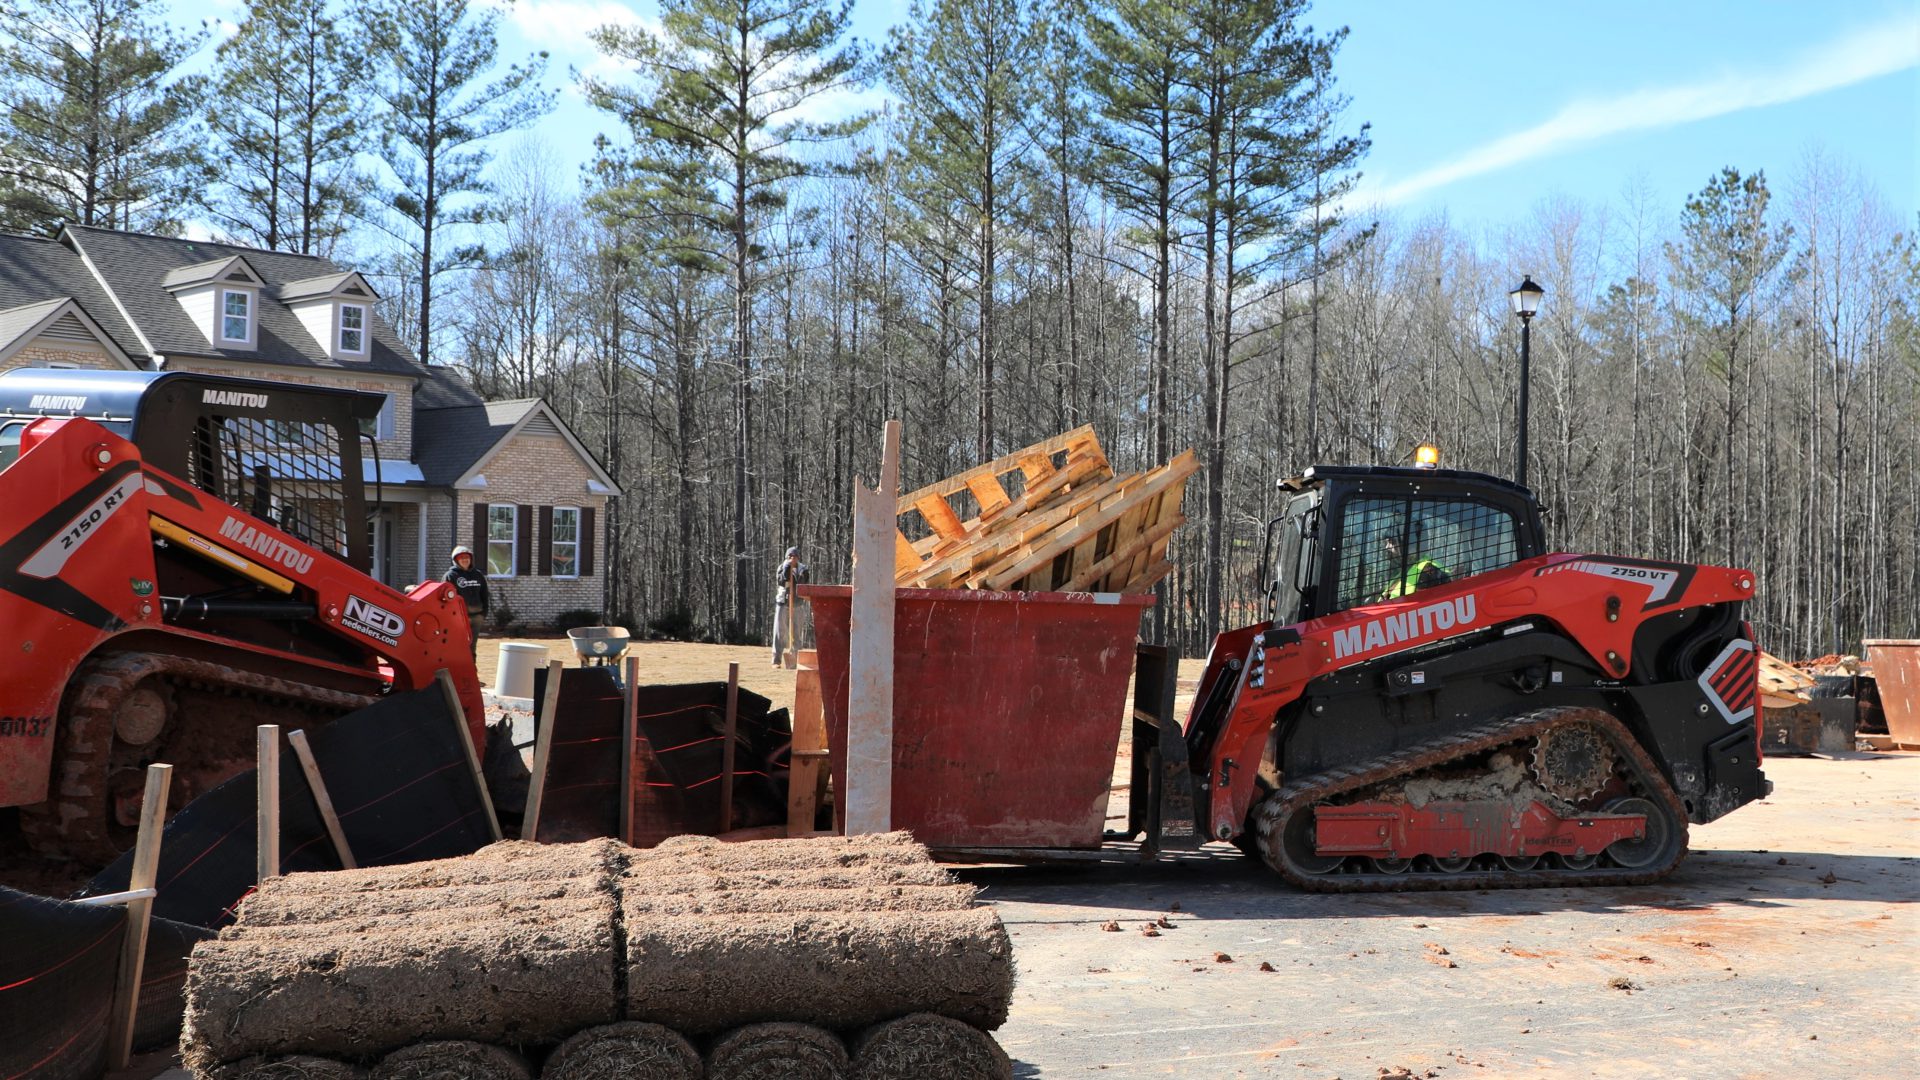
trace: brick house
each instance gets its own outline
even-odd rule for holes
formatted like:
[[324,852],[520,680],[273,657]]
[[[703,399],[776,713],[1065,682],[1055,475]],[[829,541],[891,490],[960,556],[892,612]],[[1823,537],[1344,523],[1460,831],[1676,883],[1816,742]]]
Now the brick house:
[[518,622],[545,623],[568,610],[603,608],[606,506],[619,487],[555,412],[541,399],[488,402],[448,369],[421,365],[376,312],[377,293],[361,275],[322,258],[69,225],[53,239],[0,234],[0,368],[45,367],[189,370],[290,383],[339,387],[382,395],[387,404],[370,432],[379,462],[367,464],[368,499],[381,501],[370,527],[375,577],[400,587],[441,576],[455,544],[468,544],[493,579],[493,596]]

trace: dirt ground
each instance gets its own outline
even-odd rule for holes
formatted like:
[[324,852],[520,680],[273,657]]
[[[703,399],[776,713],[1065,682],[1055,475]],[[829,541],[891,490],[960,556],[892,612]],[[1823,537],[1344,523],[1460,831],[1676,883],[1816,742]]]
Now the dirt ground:
[[[628,655],[638,659],[641,684],[659,685],[726,680],[728,662],[739,663],[741,686],[770,699],[775,708],[790,707],[793,700],[793,672],[770,665],[771,649],[759,646],[731,646],[676,642],[639,642],[629,645]],[[500,642],[514,642],[546,646],[550,660],[561,660],[568,666],[579,666],[578,655],[565,635],[522,637],[482,637],[476,660],[482,684],[492,690],[497,675]]]
[[[1767,766],[1776,795],[1692,832],[1693,854],[1658,886],[1342,897],[1295,892],[1226,847],[1209,856],[1149,867],[968,870],[1010,926],[1020,977],[1011,1023],[998,1034],[1024,1076],[1341,1077],[1517,1077],[1721,1080],[1911,1076],[1920,998],[1920,754],[1854,754],[1835,759],[1772,759]],[[1172,925],[1147,938],[1140,927],[1163,916]]]

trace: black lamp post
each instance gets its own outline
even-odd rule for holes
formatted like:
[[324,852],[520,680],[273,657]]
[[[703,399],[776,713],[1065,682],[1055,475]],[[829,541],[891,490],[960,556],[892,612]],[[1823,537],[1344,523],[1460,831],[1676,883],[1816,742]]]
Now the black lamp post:
[[1518,412],[1518,442],[1515,480],[1523,487],[1526,483],[1528,448],[1530,338],[1530,323],[1546,291],[1531,279],[1530,275],[1523,275],[1523,282],[1509,292],[1512,309],[1522,320],[1522,348]]

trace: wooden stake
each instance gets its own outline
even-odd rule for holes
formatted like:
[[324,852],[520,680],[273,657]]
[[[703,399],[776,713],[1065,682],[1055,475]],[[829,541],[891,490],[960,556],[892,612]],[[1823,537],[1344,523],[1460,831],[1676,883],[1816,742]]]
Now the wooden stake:
[[257,763],[256,770],[257,792],[257,881],[263,883],[279,874],[280,857],[279,746],[279,727],[275,725],[260,725],[257,729]]
[[465,708],[446,668],[436,670],[435,680],[439,685],[451,712],[486,814],[493,841],[503,840],[503,833],[486,782],[479,753],[473,742]]
[[795,670],[799,648],[797,641],[797,609],[799,601],[796,582],[790,582],[788,602],[785,606],[786,616],[786,648],[783,655],[784,665],[788,670]]
[[543,796],[562,673],[564,666],[561,661],[550,661],[540,717],[531,779],[522,829],[522,839],[536,840],[541,801]]
[[[732,831],[732,810],[736,760],[736,738],[737,730],[739,666],[737,662],[728,665],[728,681],[723,736],[722,761],[720,783],[720,833]],[[789,611],[797,598],[790,598]]]
[[171,765],[154,763],[148,767],[139,825],[130,872],[126,930],[117,973],[107,1046],[110,1070],[125,1069],[130,1061],[158,863],[170,783]]
[[289,733],[288,740],[300,764],[323,822],[327,830],[343,869],[357,869],[357,865],[314,757],[305,730],[296,730]]
[[794,705],[791,713],[793,734],[790,751],[787,837],[803,837],[813,835],[817,813],[820,772],[827,758],[827,744],[817,663],[814,653],[810,649],[796,672]]
[[855,482],[853,576],[849,634],[849,688],[846,761],[845,830],[849,835],[886,832],[891,828],[893,753],[893,649],[895,593],[893,543],[897,514],[901,423],[890,419],[884,427],[880,486],[869,490],[864,482]]
[[621,789],[619,827],[621,841],[631,847],[633,843],[633,794],[634,780],[633,765],[638,735],[637,726],[637,694],[638,658],[630,656],[625,659],[625,675],[623,695],[622,752],[619,775]]

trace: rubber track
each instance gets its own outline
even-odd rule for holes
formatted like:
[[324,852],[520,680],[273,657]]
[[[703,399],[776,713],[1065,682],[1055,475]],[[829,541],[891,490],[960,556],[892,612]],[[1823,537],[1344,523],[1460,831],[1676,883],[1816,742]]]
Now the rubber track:
[[1615,716],[1592,708],[1552,707],[1507,718],[1381,757],[1317,774],[1305,782],[1285,785],[1256,808],[1255,815],[1263,852],[1279,842],[1278,830],[1296,809],[1461,758],[1534,737],[1551,727],[1584,722],[1603,731],[1629,769],[1629,780],[1638,790],[1633,793],[1667,807],[1677,836],[1675,856],[1665,865],[1638,870],[1599,866],[1583,870],[1545,867],[1527,871],[1476,869],[1455,873],[1356,873],[1339,870],[1323,875],[1303,875],[1269,857],[1264,860],[1287,880],[1307,891],[1355,893],[1572,886],[1635,885],[1653,883],[1675,870],[1687,852],[1687,820],[1683,804],[1665,780],[1657,765]]
[[[41,803],[22,807],[19,821],[28,844],[39,854],[98,863],[110,862],[124,847],[113,839],[110,820],[109,786],[115,714],[124,698],[144,679],[157,675],[173,682],[224,691],[233,697],[260,695],[347,712],[373,703],[375,697],[306,685],[187,657],[137,652],[98,656],[78,668],[63,701],[48,798]],[[173,732],[177,720],[169,723],[166,734]]]

